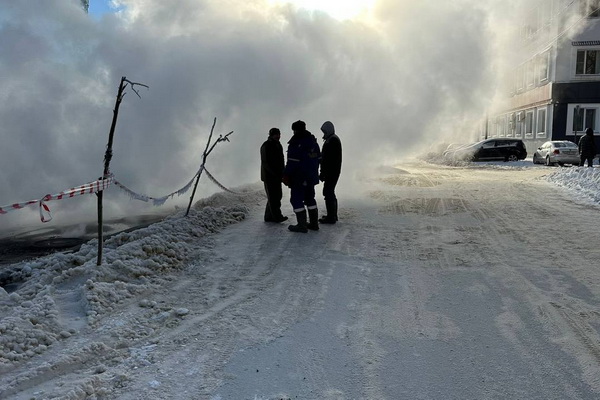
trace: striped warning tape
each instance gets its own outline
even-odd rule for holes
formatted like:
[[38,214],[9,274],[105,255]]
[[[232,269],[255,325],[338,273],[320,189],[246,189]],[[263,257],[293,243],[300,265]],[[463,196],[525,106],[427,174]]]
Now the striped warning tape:
[[90,194],[97,193],[106,189],[112,184],[114,184],[129,195],[130,198],[147,202],[152,202],[155,206],[159,206],[165,203],[168,199],[177,195],[181,195],[188,191],[194,180],[204,170],[211,181],[225,191],[235,194],[242,194],[229,189],[215,179],[213,175],[202,165],[199,170],[185,186],[180,189],[165,196],[158,198],[136,193],[115,179],[113,173],[103,179],[99,179],[95,181],[54,194],[48,194],[38,200],[32,200],[0,207],[0,215],[5,214],[11,211],[22,209],[28,206],[36,204],[39,205],[40,218],[43,223],[52,220],[50,209],[45,202],[55,200],[60,200],[86,194]]
[[99,179],[95,181],[54,194],[48,194],[38,200],[31,200],[26,202],[18,203],[0,207],[0,214],[6,214],[11,211],[22,209],[30,205],[37,204],[39,205],[40,217],[42,222],[49,222],[52,218],[49,207],[45,203],[52,200],[61,200],[65,198],[70,198],[86,194],[90,194],[99,192],[109,187],[114,180],[114,176],[112,174],[102,179]]

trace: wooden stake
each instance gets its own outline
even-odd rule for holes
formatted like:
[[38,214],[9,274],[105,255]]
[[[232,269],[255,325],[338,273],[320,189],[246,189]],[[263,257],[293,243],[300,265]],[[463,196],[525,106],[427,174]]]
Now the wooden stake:
[[[148,86],[143,84],[132,82],[126,79],[126,77],[122,77],[119,87],[113,112],[113,117],[109,134],[109,138],[104,158],[104,167],[102,179],[107,179],[110,172],[109,168],[112,157],[112,151],[113,141],[119,109],[122,100],[126,93],[124,91],[128,84],[130,84],[133,91],[140,97],[134,86],[137,85],[143,86],[148,88]],[[97,264],[99,267],[102,263],[103,239],[103,191],[97,192],[98,220],[98,249]]]
[[199,181],[205,166],[206,162],[208,156],[219,142],[224,141],[229,141],[228,136],[232,134],[233,130],[224,136],[220,135],[214,144],[209,148],[217,118],[215,116],[213,123],[207,143],[203,155],[202,161],[201,168],[198,174],[188,206],[186,212],[185,216],[188,216]]

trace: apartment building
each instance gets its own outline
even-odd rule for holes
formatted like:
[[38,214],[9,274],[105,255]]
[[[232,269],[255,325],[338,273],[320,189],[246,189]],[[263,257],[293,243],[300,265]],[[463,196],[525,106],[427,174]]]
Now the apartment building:
[[523,139],[530,152],[547,140],[564,140],[577,141],[588,127],[594,129],[595,136],[600,137],[600,0],[540,0],[523,15],[519,33],[520,39],[514,51],[517,62],[506,81],[506,99],[497,112],[488,117],[480,132],[481,139],[493,137],[511,137]]

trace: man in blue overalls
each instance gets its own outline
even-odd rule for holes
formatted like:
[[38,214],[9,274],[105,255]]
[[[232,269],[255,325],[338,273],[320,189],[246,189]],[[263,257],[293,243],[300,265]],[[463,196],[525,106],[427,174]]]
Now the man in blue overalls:
[[[287,162],[284,172],[283,183],[291,189],[291,197],[290,201],[297,219],[297,225],[291,225],[287,228],[293,232],[299,232],[306,233],[310,229],[315,231],[319,229],[318,214],[317,204],[315,198],[315,187],[319,182],[319,166],[321,155],[320,148],[315,137],[306,128],[305,122],[299,120],[292,124],[293,137],[288,141]],[[307,209],[309,221],[307,224]]]

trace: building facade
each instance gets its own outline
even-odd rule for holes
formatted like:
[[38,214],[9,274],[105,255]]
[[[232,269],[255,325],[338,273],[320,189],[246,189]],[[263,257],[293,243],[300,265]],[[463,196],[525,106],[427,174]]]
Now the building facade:
[[501,137],[518,138],[524,140],[530,152],[547,140],[568,140],[576,142],[588,127],[593,129],[596,140],[600,142],[600,48],[600,0],[539,0],[523,17],[519,33],[520,39],[517,64],[506,80],[506,100],[495,114],[488,117],[480,133],[480,138]]

